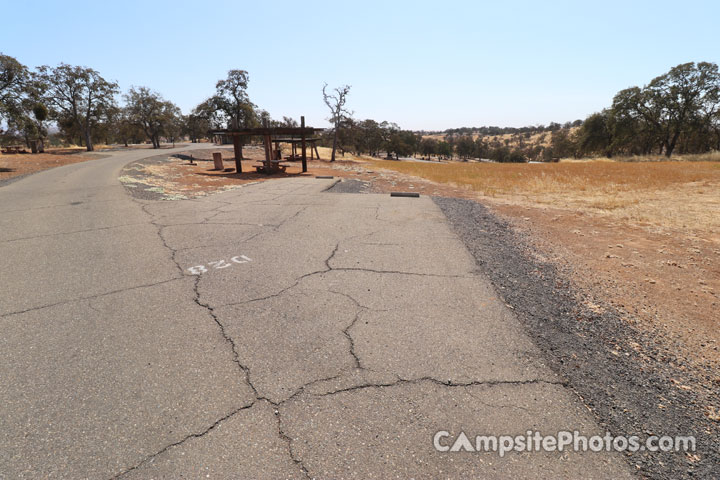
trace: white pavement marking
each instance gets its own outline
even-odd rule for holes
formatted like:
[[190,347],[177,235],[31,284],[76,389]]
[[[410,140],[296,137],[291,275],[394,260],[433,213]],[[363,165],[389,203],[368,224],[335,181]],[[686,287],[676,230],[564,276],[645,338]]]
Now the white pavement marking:
[[[222,269],[226,268],[231,267],[235,264],[244,264],[252,261],[250,258],[244,255],[240,255],[238,256],[234,256],[230,258],[231,263],[229,263],[224,260],[210,261],[206,264],[215,269]],[[205,265],[198,265],[187,268],[191,275],[200,275],[209,271]]]

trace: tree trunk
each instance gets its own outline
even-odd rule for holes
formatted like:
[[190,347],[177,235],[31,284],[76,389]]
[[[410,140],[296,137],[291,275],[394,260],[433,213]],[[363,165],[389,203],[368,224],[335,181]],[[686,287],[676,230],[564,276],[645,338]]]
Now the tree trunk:
[[677,144],[677,140],[679,139],[680,133],[681,132],[676,132],[673,136],[672,140],[671,140],[666,149],[666,157],[670,158]]
[[337,145],[337,136],[338,134],[337,129],[337,125],[334,131],[333,144],[331,156],[331,162],[335,162],[335,158]]
[[85,129],[85,133],[86,151],[93,151],[94,147],[92,143],[91,135],[89,129]]

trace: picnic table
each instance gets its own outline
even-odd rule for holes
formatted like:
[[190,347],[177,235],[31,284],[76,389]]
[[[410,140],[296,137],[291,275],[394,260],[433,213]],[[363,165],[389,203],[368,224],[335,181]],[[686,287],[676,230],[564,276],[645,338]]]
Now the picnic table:
[[283,164],[283,160],[271,159],[266,161],[262,163],[253,165],[257,173],[263,173],[270,174],[279,172],[284,173],[288,165]]
[[22,145],[11,145],[13,146],[8,146],[2,147],[2,153],[11,154],[15,154],[19,153],[26,148]]

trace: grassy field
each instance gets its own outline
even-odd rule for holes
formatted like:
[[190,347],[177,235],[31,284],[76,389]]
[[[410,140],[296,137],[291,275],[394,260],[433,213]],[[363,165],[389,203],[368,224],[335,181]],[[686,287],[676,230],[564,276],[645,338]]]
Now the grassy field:
[[390,170],[440,183],[446,183],[476,192],[480,195],[508,201],[531,203],[578,210],[587,210],[649,225],[720,233],[720,163],[699,161],[691,162],[666,161],[644,162],[622,162],[601,160],[547,164],[437,163],[404,162],[369,160],[373,167]]

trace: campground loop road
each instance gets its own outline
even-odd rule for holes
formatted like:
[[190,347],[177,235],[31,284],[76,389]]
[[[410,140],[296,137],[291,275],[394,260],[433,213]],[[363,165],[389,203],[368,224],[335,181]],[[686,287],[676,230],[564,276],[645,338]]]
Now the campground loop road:
[[[620,455],[606,453],[545,452],[507,454],[435,451],[432,438],[438,430],[475,435],[523,435],[529,430],[553,434],[562,430],[580,430],[584,435],[603,434],[579,401],[546,366],[542,357],[431,200],[325,192],[335,181],[305,177],[269,181],[194,200],[150,201],[132,199],[117,179],[123,165],[159,152],[138,150],[46,171],[0,188],[0,478],[469,478],[474,477],[623,478],[632,476]],[[160,152],[169,154],[194,148],[185,146]]]

